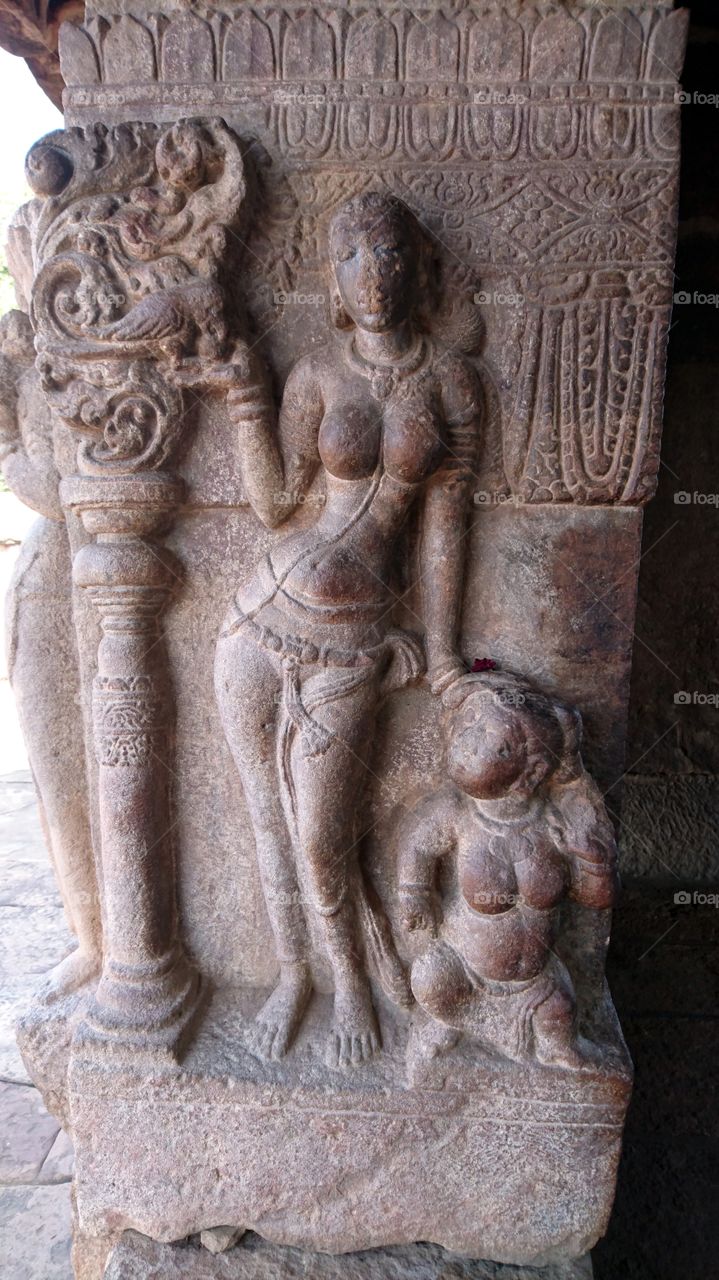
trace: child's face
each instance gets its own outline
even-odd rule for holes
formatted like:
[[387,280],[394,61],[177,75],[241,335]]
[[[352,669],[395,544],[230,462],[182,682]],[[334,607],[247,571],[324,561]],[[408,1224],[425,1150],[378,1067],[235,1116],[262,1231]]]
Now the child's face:
[[502,798],[510,792],[517,794],[523,792],[522,780],[527,768],[527,742],[521,726],[511,708],[494,706],[485,699],[469,697],[452,721],[449,734],[448,753],[448,771],[451,778],[461,790],[477,799],[492,800]]

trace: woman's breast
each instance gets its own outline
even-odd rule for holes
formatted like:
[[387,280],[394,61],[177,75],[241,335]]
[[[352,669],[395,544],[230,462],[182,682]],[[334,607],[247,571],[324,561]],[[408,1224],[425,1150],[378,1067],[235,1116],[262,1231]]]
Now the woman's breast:
[[328,474],[340,480],[357,480],[371,475],[381,462],[382,470],[403,484],[418,484],[425,480],[438,468],[445,451],[441,418],[425,396],[403,394],[384,403],[346,403],[330,407],[324,416],[320,429],[318,446],[321,459]]
[[553,907],[562,897],[564,881],[556,879],[559,868],[535,855],[539,852],[529,839],[510,836],[488,836],[465,845],[460,851],[457,869],[457,907],[454,914],[453,928],[468,963],[479,976],[505,981],[515,981],[528,978],[539,972],[545,963],[556,925]]
[[383,443],[383,462],[386,473],[404,484],[418,484],[428,479],[439,466],[445,453],[445,449],[441,419],[435,409],[425,397],[408,395],[387,404],[383,417],[384,428]]
[[329,475],[341,480],[356,480],[371,476],[376,469],[380,454],[382,430],[381,418],[378,412],[374,413],[365,405],[347,403],[331,407],[325,414],[320,427],[318,446],[322,462]]
[[459,888],[464,901],[471,910],[483,915],[497,915],[506,912],[516,905],[518,898],[517,878],[512,863],[491,849],[491,841],[464,848],[460,856],[458,867]]
[[547,910],[556,906],[565,896],[567,885],[567,871],[562,858],[556,851],[548,839],[538,835],[525,857],[516,861],[515,868],[520,894],[527,905],[537,910]]

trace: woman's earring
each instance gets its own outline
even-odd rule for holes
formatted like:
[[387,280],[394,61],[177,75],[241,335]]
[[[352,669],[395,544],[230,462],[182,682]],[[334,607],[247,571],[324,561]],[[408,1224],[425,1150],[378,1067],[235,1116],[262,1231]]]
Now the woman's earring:
[[331,288],[329,298],[330,318],[334,327],[341,330],[346,330],[353,327],[353,323],[343,303],[339,291],[335,288]]

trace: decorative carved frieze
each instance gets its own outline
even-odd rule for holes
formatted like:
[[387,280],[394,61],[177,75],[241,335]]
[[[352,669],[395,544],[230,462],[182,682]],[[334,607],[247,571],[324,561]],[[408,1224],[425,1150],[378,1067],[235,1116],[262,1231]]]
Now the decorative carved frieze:
[[[687,15],[662,2],[608,11],[596,5],[484,3],[439,6],[303,5],[293,3],[154,12],[151,7],[89,15],[83,29],[65,25],[62,41],[68,109],[78,120],[100,108],[125,114],[139,100],[149,106],[188,102],[205,111],[222,107],[279,162],[262,171],[263,225],[248,228],[247,299],[261,333],[278,318],[266,294],[319,291],[327,221],[338,202],[377,186],[377,169],[387,190],[402,197],[434,236],[447,290],[476,308],[486,327],[482,370],[495,391],[496,423],[481,463],[481,492],[522,502],[642,503],[653,493],[657,466],[662,384],[673,283],[673,237],[680,95],[677,86]],[[591,371],[601,348],[609,369],[606,386]],[[527,361],[534,393],[526,395]]]

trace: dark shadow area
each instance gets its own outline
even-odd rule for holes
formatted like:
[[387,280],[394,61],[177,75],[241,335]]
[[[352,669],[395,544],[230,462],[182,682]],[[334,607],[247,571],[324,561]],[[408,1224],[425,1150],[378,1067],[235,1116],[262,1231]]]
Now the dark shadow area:
[[[713,1280],[719,1273],[719,1151],[716,1056],[719,1025],[719,908],[710,901],[675,902],[675,896],[699,886],[706,896],[719,887],[719,843],[716,830],[719,811],[719,696],[719,668],[716,655],[719,617],[719,242],[719,5],[713,0],[691,4],[692,26],[682,85],[691,98],[682,109],[683,153],[676,291],[692,301],[676,300],[670,342],[666,411],[659,493],[646,512],[640,581],[628,743],[623,842],[625,868],[640,866],[643,878],[626,883],[615,919],[608,977],[636,1069],[636,1086],[628,1120],[616,1202],[608,1234],[593,1253],[596,1280]],[[675,701],[677,692],[689,693],[691,701]]]

